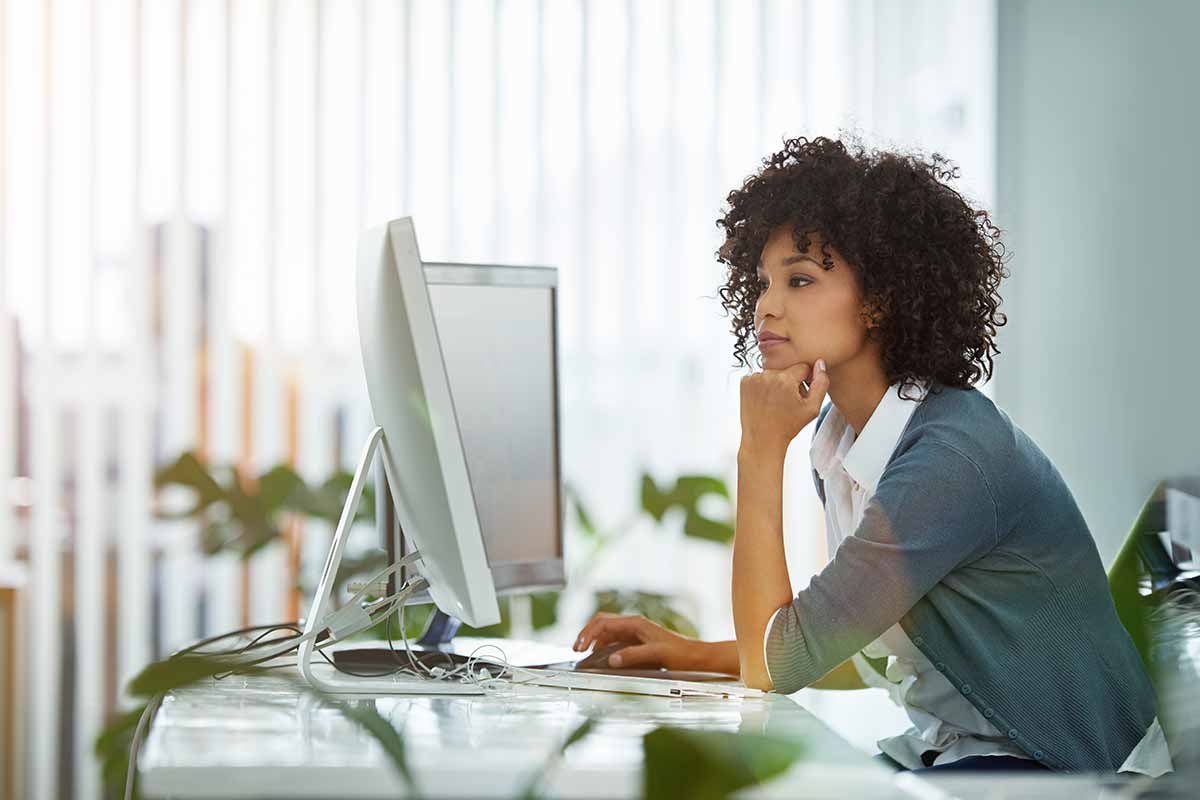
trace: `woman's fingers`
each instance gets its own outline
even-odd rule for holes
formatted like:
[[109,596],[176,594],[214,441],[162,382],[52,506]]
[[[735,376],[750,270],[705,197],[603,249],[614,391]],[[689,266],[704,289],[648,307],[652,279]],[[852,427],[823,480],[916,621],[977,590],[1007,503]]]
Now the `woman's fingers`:
[[795,380],[798,384],[802,384],[806,386],[811,384],[813,368],[807,363],[797,363],[783,370],[783,372]]
[[644,629],[645,619],[637,616],[621,616],[609,614],[597,614],[581,631],[574,645],[574,649],[578,651],[586,650],[595,643],[607,643],[615,641],[628,640],[641,641],[640,632]]
[[612,617],[598,621],[589,634],[589,638],[581,649],[622,641],[641,641],[642,619],[637,617]]
[[613,615],[603,612],[597,612],[582,628],[573,646],[576,651],[586,650],[585,643],[590,640],[597,625],[604,619]]
[[648,643],[621,648],[609,656],[608,661],[609,666],[625,668],[644,667],[655,667],[662,666],[661,646],[657,643]]
[[824,403],[828,390],[830,381],[824,360],[818,359],[813,370],[813,375],[809,383],[809,388],[806,399],[810,403],[814,404],[818,411]]

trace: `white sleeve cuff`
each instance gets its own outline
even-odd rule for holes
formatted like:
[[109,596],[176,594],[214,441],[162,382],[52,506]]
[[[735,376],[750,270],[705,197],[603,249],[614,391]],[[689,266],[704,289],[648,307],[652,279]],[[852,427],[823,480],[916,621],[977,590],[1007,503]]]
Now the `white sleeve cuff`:
[[[773,625],[777,616],[784,607],[780,607],[769,618],[763,634],[763,646],[764,664],[769,679],[771,678],[770,674],[769,663],[767,655],[767,642]],[[772,684],[774,683],[772,678]]]

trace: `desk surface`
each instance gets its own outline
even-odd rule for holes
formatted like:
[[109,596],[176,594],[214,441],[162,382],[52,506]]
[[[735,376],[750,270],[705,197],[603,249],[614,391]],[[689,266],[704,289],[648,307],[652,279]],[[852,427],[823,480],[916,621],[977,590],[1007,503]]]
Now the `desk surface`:
[[[601,715],[591,735],[571,747],[546,777],[546,795],[568,797],[637,797],[641,793],[642,735],[660,724],[797,737],[807,743],[806,756],[785,774],[755,790],[755,794],[810,797],[913,797],[895,784],[895,775],[835,734],[818,719],[787,697],[772,694],[760,699],[665,698],[527,686],[509,686],[482,696],[412,696],[363,698],[401,733],[410,766],[425,797],[511,797],[519,794],[587,715]],[[349,720],[337,707],[282,676],[238,676],[209,680],[166,696],[139,757],[142,793],[148,797],[401,797],[406,789],[376,740]]]

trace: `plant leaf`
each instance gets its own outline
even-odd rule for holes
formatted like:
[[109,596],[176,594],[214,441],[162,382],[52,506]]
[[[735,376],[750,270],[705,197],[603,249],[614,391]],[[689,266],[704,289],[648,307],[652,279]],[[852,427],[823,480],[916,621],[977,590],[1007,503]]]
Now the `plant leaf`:
[[291,495],[300,489],[307,488],[303,481],[293,469],[286,465],[280,465],[276,466],[265,473],[258,480],[258,494],[264,515],[270,515],[284,508],[285,503]]
[[200,534],[200,545],[203,552],[209,556],[214,555],[229,546],[236,537],[236,528],[223,521],[214,521],[209,522],[202,527]]
[[693,505],[701,497],[708,494],[716,494],[726,499],[730,497],[727,486],[724,481],[714,476],[700,475],[686,475],[677,478],[674,494],[677,503]]
[[377,712],[373,700],[337,703],[343,714],[360,725],[379,742],[392,764],[408,785],[412,796],[420,796],[415,779],[408,766],[403,740],[393,726]]
[[[239,674],[266,674],[267,668],[246,664],[243,658],[236,655],[187,655],[170,657],[147,665],[127,686],[133,696],[147,697],[184,687],[201,679],[236,670]],[[147,703],[142,703],[137,708],[113,718],[94,740],[94,752],[102,760],[104,780],[111,796],[118,797],[123,795],[133,734]],[[380,743],[389,759],[409,786],[412,796],[419,796],[414,778],[407,765],[402,739],[389,722],[382,718],[374,707],[357,702],[349,703],[314,690],[297,677],[285,676],[287,680],[303,692],[315,694],[339,709],[349,718],[359,724]]]
[[571,732],[563,743],[546,761],[538,772],[533,776],[520,796],[523,800],[536,800],[542,796],[538,790],[551,770],[561,759],[566,750],[576,743],[584,738],[594,730],[597,718],[593,716],[589,716]]
[[673,499],[671,495],[660,490],[657,485],[649,474],[643,473],[641,480],[641,506],[657,522],[661,522],[666,511],[670,509],[673,504]]
[[489,638],[504,637],[511,635],[511,626],[512,628],[509,597],[504,597],[497,598],[501,619],[499,623],[478,628],[473,627],[463,623],[459,630],[459,635]]
[[530,594],[532,624],[533,630],[540,630],[554,625],[557,620],[557,604],[560,596],[559,592],[541,592]]
[[[287,498],[285,508],[319,518],[331,524],[336,524],[339,520],[354,477],[350,472],[341,471],[328,478],[321,486],[314,490],[303,486]],[[370,522],[374,520],[375,507],[373,486],[368,483],[364,488],[355,518],[355,522]]]
[[169,513],[171,517],[186,516],[193,516],[202,512],[214,503],[224,500],[227,492],[210,473],[206,465],[198,459],[193,452],[187,451],[182,454],[172,463],[158,470],[154,478],[154,488],[159,489],[174,485],[192,489],[196,494],[196,505],[188,511],[181,514]]
[[596,538],[597,532],[591,516],[583,502],[579,493],[572,484],[568,483],[564,485],[564,492],[575,513],[576,520],[583,531],[589,538]]
[[234,670],[241,672],[256,672],[255,667],[247,666],[244,658],[235,656],[197,655],[183,655],[152,662],[129,682],[128,689],[133,696],[150,697],[158,693],[185,686],[203,678]]
[[[235,656],[185,655],[165,659],[151,663],[129,682],[128,691],[135,697],[149,698],[159,693],[186,686],[200,679],[236,669],[242,673],[261,673],[263,669],[245,665],[243,660]],[[147,703],[143,702],[134,709],[111,718],[95,739],[93,749],[102,764],[102,776],[111,796],[120,798],[124,793],[129,763],[130,748],[134,732]]]
[[733,538],[734,528],[731,521],[712,520],[699,512],[700,499],[713,493],[729,501],[729,491],[724,481],[714,476],[702,475],[686,475],[678,477],[673,488],[666,492],[656,484],[650,475],[643,473],[641,480],[641,501],[643,510],[660,523],[667,512],[673,508],[679,508],[685,512],[684,534],[689,536],[727,545]]
[[108,723],[97,736],[94,743],[93,751],[101,763],[103,781],[110,797],[123,797],[129,764],[130,748],[134,731],[141,716],[146,707],[146,703],[142,703],[131,711],[111,717]]
[[735,530],[733,526],[727,523],[713,520],[704,517],[694,509],[690,509],[687,515],[684,526],[684,533],[689,536],[723,544],[727,544],[733,541]]
[[643,778],[643,795],[648,800],[663,800],[684,797],[700,800],[719,800],[742,788],[758,784],[784,771],[801,756],[804,749],[800,741],[768,735],[665,727],[660,727],[643,736],[644,771]]

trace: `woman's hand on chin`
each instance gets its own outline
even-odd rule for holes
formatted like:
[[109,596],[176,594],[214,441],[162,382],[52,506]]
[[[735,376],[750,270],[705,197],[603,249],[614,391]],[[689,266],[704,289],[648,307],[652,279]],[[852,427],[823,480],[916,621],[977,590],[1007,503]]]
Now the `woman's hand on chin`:
[[792,439],[819,415],[829,387],[829,379],[823,359],[817,359],[815,370],[807,363],[798,363],[784,369],[765,370],[742,377],[740,390],[741,447],[746,452],[784,455]]

